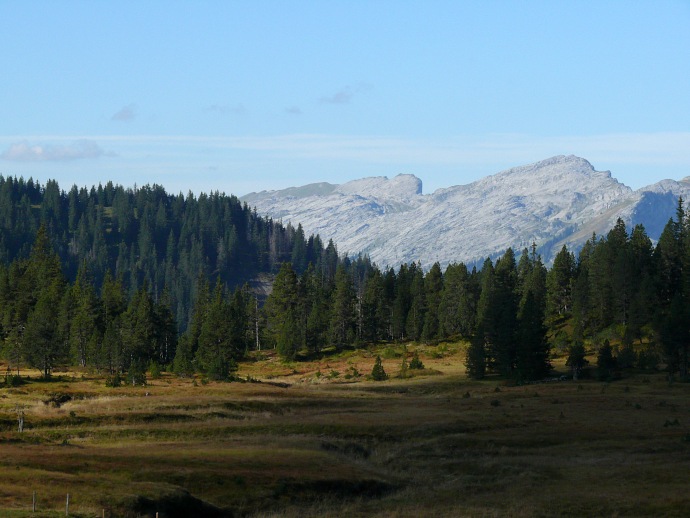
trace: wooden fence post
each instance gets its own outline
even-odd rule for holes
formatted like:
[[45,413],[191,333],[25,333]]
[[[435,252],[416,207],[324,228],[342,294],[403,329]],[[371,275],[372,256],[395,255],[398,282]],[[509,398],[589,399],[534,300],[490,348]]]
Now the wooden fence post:
[[36,513],[36,491],[33,491],[32,506],[32,512]]
[[66,509],[65,516],[69,516],[69,506],[70,496],[71,495],[67,494],[66,501]]

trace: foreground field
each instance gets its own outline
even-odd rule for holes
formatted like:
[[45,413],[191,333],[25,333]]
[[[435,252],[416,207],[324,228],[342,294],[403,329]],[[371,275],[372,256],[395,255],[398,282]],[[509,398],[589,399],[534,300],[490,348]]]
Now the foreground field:
[[[373,364],[373,352],[357,351],[310,363],[283,364],[268,353],[242,365],[239,374],[257,382],[209,383],[165,375],[143,387],[106,388],[103,379],[80,373],[61,373],[51,382],[30,381],[22,386],[0,388],[0,516],[64,516],[66,494],[70,494],[71,516],[171,516],[607,516],[687,516],[690,505],[687,476],[690,466],[690,385],[669,383],[663,373],[637,373],[614,383],[564,381],[513,387],[494,379],[475,383],[465,378],[460,345],[418,348],[426,369],[412,377],[398,378],[401,349],[381,349],[385,370],[394,377],[381,383],[365,379]],[[25,414],[24,433],[17,432],[17,411]],[[31,513],[32,492],[36,491],[38,512]]]

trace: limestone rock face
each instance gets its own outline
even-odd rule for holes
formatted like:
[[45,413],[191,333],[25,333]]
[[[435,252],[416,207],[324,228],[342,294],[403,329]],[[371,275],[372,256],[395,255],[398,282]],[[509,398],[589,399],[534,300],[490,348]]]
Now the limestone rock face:
[[340,185],[321,183],[275,191],[252,193],[241,198],[260,213],[296,226],[301,223],[306,235],[319,234],[324,242],[333,239],[340,254],[366,254],[381,267],[396,267],[403,263],[418,262],[427,270],[437,260],[443,267],[452,262],[479,264],[487,257],[497,257],[510,246],[518,253],[535,243],[545,262],[549,263],[564,244],[576,251],[593,233],[604,236],[621,216],[630,231],[635,224],[643,224],[653,241],[658,238],[669,218],[674,217],[678,196],[690,197],[690,177],[680,181],[666,180],[635,191],[617,181],[608,171],[596,171],[587,160],[572,155],[553,157],[536,163],[509,169],[468,184],[440,189],[430,194],[422,194],[422,181],[413,175],[363,178]]

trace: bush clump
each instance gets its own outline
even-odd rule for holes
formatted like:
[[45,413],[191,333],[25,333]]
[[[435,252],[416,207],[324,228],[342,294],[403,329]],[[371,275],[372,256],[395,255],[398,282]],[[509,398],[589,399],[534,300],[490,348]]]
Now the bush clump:
[[9,387],[17,387],[22,385],[25,384],[25,380],[21,377],[22,376],[9,374],[5,376],[5,385]]
[[145,386],[147,382],[146,375],[146,370],[143,364],[136,361],[131,364],[129,369],[127,373],[127,383],[133,386],[142,385],[140,386]]
[[149,371],[151,378],[151,379],[156,380],[160,378],[161,376],[161,366],[157,363],[159,362],[151,361],[151,362],[149,366]]
[[105,386],[107,387],[116,388],[121,386],[122,384],[122,379],[119,373],[118,374],[117,372],[112,375],[107,377],[105,381]]

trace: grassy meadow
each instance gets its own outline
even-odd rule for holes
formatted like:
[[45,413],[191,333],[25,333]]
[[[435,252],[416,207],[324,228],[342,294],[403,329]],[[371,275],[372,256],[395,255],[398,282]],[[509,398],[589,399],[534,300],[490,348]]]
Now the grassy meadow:
[[[513,386],[497,379],[471,381],[464,375],[464,345],[454,343],[349,351],[317,361],[283,364],[271,351],[254,353],[237,373],[248,382],[220,383],[178,378],[165,373],[145,386],[107,388],[103,377],[80,371],[57,372],[51,382],[40,381],[38,372],[21,372],[31,378],[20,386],[0,386],[0,516],[65,516],[65,496],[70,493],[70,516],[219,516],[374,516],[397,517],[444,516],[686,516],[690,507],[690,385],[670,382],[662,372],[634,372],[610,384],[591,379]],[[426,369],[399,377],[404,352],[409,360],[416,349]],[[377,383],[368,379],[377,353],[391,379]],[[25,429],[19,434],[17,413],[24,411]],[[31,512],[33,491],[37,493],[37,512]],[[555,360],[556,369],[565,374],[563,359]]]

